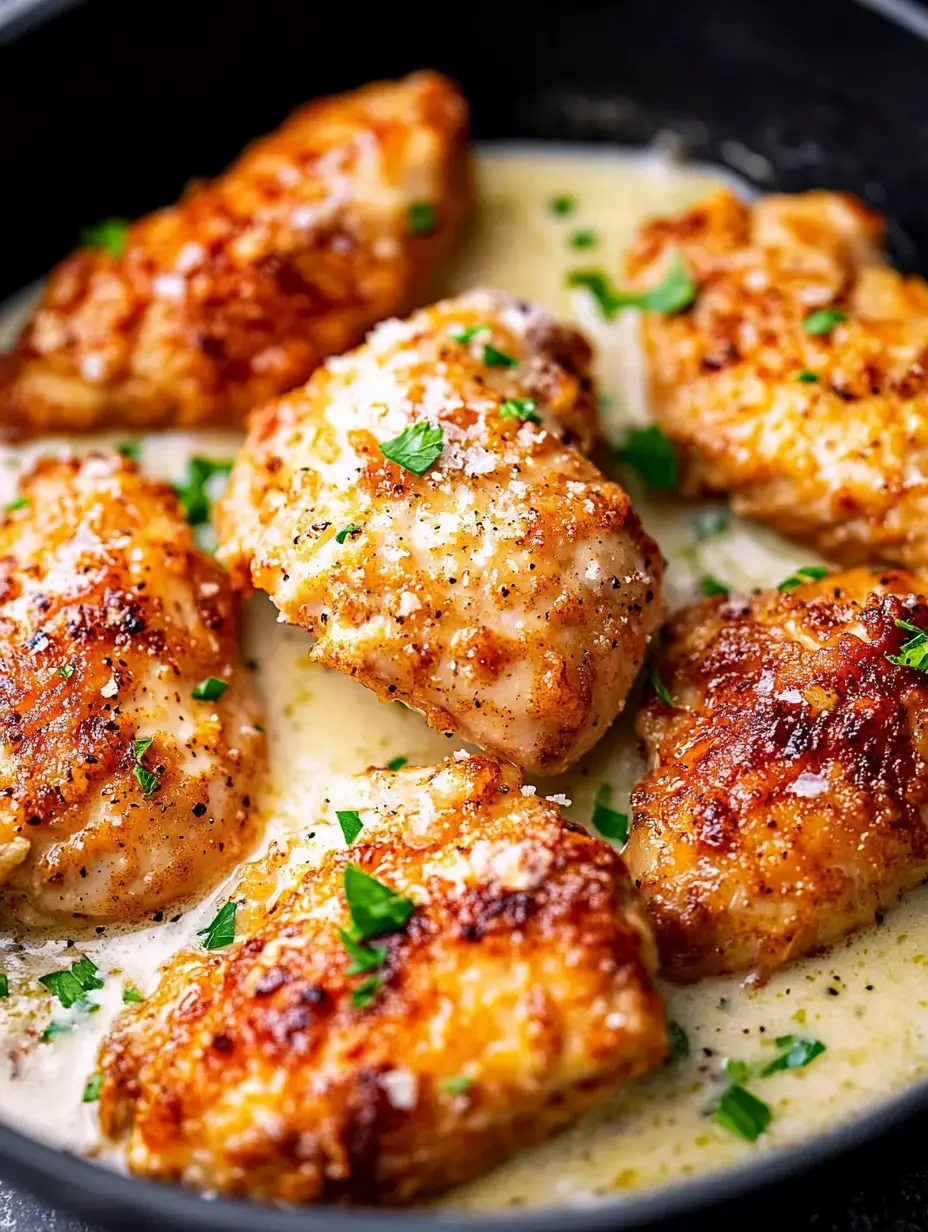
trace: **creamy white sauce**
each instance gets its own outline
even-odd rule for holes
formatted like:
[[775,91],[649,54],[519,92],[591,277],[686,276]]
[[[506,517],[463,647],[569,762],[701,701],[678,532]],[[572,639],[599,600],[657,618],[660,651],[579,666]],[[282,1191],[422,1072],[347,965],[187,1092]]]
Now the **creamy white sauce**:
[[[928,935],[922,890],[889,915],[885,923],[836,947],[823,958],[796,963],[759,990],[743,990],[735,980],[711,980],[690,989],[665,988],[670,1016],[684,1027],[692,1044],[691,1058],[622,1088],[576,1127],[444,1199],[445,1205],[487,1210],[520,1204],[579,1204],[685,1178],[769,1151],[845,1121],[928,1071]],[[497,285],[580,321],[598,347],[607,435],[619,436],[625,424],[646,418],[633,312],[606,326],[585,294],[565,290],[566,270],[596,265],[616,278],[621,252],[642,216],[684,207],[724,177],[720,172],[676,166],[660,159],[538,146],[486,149],[477,164],[480,204],[476,229],[439,291],[448,295],[482,284]],[[124,985],[151,992],[160,962],[195,938],[229,892],[224,886],[179,919],[124,934],[65,942],[0,936],[0,969],[9,975],[13,996],[0,1002],[0,1115],[12,1125],[57,1144],[96,1155],[100,1150],[94,1105],[80,1102],[100,1040],[120,1008]],[[245,650],[266,706],[271,781],[263,797],[267,843],[296,837],[309,860],[340,839],[330,823],[315,823],[325,798],[337,795],[342,777],[397,756],[431,764],[455,747],[399,704],[383,705],[354,681],[306,663],[306,635],[279,624],[270,602],[261,596],[247,605]],[[733,519],[726,532],[697,546],[692,522],[702,507],[648,494],[628,481],[638,509],[669,560],[667,587],[673,606],[695,599],[697,576],[709,572],[736,589],[771,585],[814,557],[756,526]],[[775,1113],[769,1130],[754,1147],[730,1135],[706,1115],[722,1086],[722,1058],[758,1060],[775,1056],[772,1039],[787,1032],[817,1037],[828,1047],[808,1068],[750,1082]],[[571,773],[537,783],[543,794],[562,793],[573,802],[567,814],[585,823],[600,783],[612,783],[615,807],[623,808],[641,766],[630,722],[626,718]],[[141,463],[154,474],[180,479],[191,454],[230,458],[239,440],[237,433],[169,433],[145,438]],[[91,955],[105,979],[97,1014],[65,1013],[34,979],[83,953]],[[36,455],[113,446],[127,434],[115,433],[74,441],[48,438],[21,448],[0,450],[0,502],[14,498],[18,474]],[[575,195],[577,207],[567,218],[552,217],[547,202],[564,192]],[[577,252],[568,241],[575,230],[595,230],[597,246]],[[75,1028],[42,1044],[37,1037],[53,1018]],[[5,319],[8,335],[24,308],[21,302]]]

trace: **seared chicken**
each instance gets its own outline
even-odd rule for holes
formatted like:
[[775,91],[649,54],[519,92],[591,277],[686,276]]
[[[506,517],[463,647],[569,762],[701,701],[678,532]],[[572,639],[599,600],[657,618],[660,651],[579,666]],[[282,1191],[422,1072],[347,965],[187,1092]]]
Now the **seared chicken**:
[[880,219],[852,197],[823,192],[767,197],[751,207],[722,191],[679,217],[653,221],[644,227],[630,253],[629,271],[640,285],[653,285],[680,251],[699,288],[692,309],[675,316],[645,315],[644,328],[654,416],[682,452],[684,490],[728,494],[737,513],[757,518],[848,565],[882,558],[919,568],[928,561],[928,288],[920,278],[905,278],[887,265],[880,246],[885,231]]
[[171,489],[142,477],[132,462],[92,456],[83,460],[41,462],[22,484],[21,495],[0,526],[0,905],[31,923],[75,916],[99,921],[136,920],[205,889],[247,851],[253,836],[252,791],[264,755],[257,708],[238,655],[236,603],[225,573],[196,547]]
[[[667,1047],[662,1011],[651,981],[656,957],[620,858],[607,845],[562,820],[555,805],[520,790],[519,772],[477,757],[428,768],[370,772],[351,781],[342,804],[358,813],[363,828],[348,848],[329,852],[317,867],[300,869],[282,853],[262,870],[283,883],[228,951],[178,954],[169,964],[156,993],[120,1020],[102,1049],[101,1121],[106,1134],[125,1139],[132,1172],[223,1194],[293,1202],[334,1201],[398,1204],[462,1182],[568,1123],[616,1084],[660,1064]],[[358,898],[371,877],[398,896],[382,930],[378,923],[360,930],[373,964],[357,975],[350,971],[362,919]]]
[[141,219],[111,241],[113,251],[81,249],[57,268],[15,351],[0,363],[0,419],[10,434],[89,430],[110,424],[137,427],[236,423],[251,406],[302,383],[323,358],[356,344],[375,321],[409,308],[421,297],[435,261],[447,248],[470,197],[466,104],[452,83],[432,72],[308,104],[251,148],[217,181],[194,188],[181,203]]
[[619,712],[662,614],[660,552],[643,531],[624,490],[606,479],[584,455],[596,430],[588,344],[579,334],[501,292],[477,291],[378,327],[360,350],[327,363],[306,387],[256,411],[219,513],[220,556],[240,580],[268,592],[286,620],[314,634],[313,661],[347,672],[387,699],[400,700],[424,713],[428,721],[534,773],[558,773],[593,745]]
[[674,701],[674,709],[655,698],[639,716],[639,729],[655,766],[632,793],[632,835],[625,856],[656,931],[665,973],[681,982],[724,972],[746,972],[761,980],[776,968],[869,922],[928,874],[928,605],[918,579],[905,571],[859,569],[746,599],[710,599],[679,614],[669,626],[660,674]]

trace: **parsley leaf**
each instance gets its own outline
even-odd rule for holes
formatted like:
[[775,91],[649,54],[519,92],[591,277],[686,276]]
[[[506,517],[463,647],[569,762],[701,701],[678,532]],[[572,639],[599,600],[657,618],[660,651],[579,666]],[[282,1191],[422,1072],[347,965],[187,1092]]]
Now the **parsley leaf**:
[[472,1079],[463,1074],[458,1074],[446,1080],[442,1083],[442,1087],[445,1092],[452,1095],[462,1094],[468,1090],[472,1084]]
[[431,233],[435,230],[437,214],[434,204],[424,201],[410,203],[407,210],[407,223],[409,232],[413,235],[426,235]]
[[162,772],[160,767],[153,771],[149,770],[140,764],[136,764],[133,768],[133,774],[142,790],[144,798],[149,798],[153,795],[159,784],[160,777]]
[[455,341],[461,344],[467,344],[482,333],[489,331],[490,326],[486,324],[478,324],[472,326],[459,328],[450,332],[450,337]]
[[442,425],[433,425],[426,420],[422,420],[406,428],[398,437],[379,443],[379,449],[383,456],[405,469],[417,475],[423,475],[441,454],[444,442]]
[[631,428],[622,446],[616,451],[618,459],[632,468],[650,488],[656,491],[666,491],[674,489],[677,484],[679,468],[677,454],[672,444],[660,428],[654,425]]
[[519,362],[517,359],[501,351],[491,344],[488,343],[484,345],[483,354],[483,362],[486,366],[491,367],[511,368],[517,366]]
[[807,566],[799,568],[782,581],[778,586],[778,591],[786,591],[791,590],[807,582],[821,580],[828,575],[829,569],[825,566]]
[[820,1041],[789,1035],[776,1038],[776,1046],[786,1050],[761,1069],[760,1074],[764,1077],[783,1070],[793,1070],[803,1068],[826,1050],[826,1046]]
[[193,688],[192,696],[195,700],[212,702],[220,699],[229,688],[228,682],[215,677],[207,677]]
[[41,1038],[41,1042],[48,1042],[57,1035],[69,1033],[72,1029],[73,1024],[66,1023],[62,1023],[52,1020],[44,1030]]
[[838,324],[847,320],[847,314],[838,310],[828,309],[819,309],[807,315],[802,322],[802,328],[807,335],[814,336],[820,336],[828,334]]
[[198,931],[197,935],[204,938],[203,944],[204,948],[211,951],[229,946],[233,942],[235,934],[235,918],[238,904],[234,901],[228,901],[219,910],[217,914],[208,926]]
[[599,270],[575,270],[568,273],[567,286],[585,288],[595,300],[602,316],[607,320],[612,321],[622,308],[634,308],[655,312],[668,316],[677,314],[690,305],[696,297],[697,285],[689,274],[682,254],[676,253],[661,283],[650,289],[638,292],[623,292],[615,289],[606,274]]
[[85,1086],[82,1098],[82,1103],[92,1103],[99,1100],[101,1090],[103,1082],[103,1077],[102,1073],[95,1073],[87,1082]]
[[141,1004],[145,999],[139,990],[134,985],[127,985],[122,992],[122,1002],[125,1004]]
[[627,843],[629,835],[629,818],[627,814],[611,809],[612,789],[610,784],[604,783],[599,788],[595,796],[592,823],[593,828],[606,839],[617,842],[623,846]]
[[113,217],[104,219],[97,223],[83,229],[80,234],[80,241],[83,246],[104,250],[115,259],[121,257],[125,251],[128,223],[125,219]]
[[398,771],[408,764],[408,758],[400,756],[392,759],[386,764],[386,768],[391,771]]
[[338,544],[344,544],[347,538],[351,535],[359,534],[361,529],[356,523],[350,523],[336,533],[335,539]]
[[336,815],[346,843],[350,845],[361,832],[364,827],[356,810],[336,810]]
[[116,447],[119,454],[129,460],[138,462],[141,455],[141,442],[137,440],[127,440],[122,442]]
[[382,946],[367,946],[356,940],[348,930],[343,929],[338,933],[347,952],[353,961],[346,970],[347,974],[352,975],[375,970],[383,965],[387,957],[387,949]]
[[730,593],[730,588],[718,579],[711,575],[705,574],[700,577],[699,582],[700,590],[703,595],[707,597],[718,596],[728,596]]
[[902,645],[898,655],[887,655],[886,658],[895,665],[913,668],[917,670],[928,670],[928,634],[910,623],[900,619],[895,619],[895,625],[914,635]]
[[57,997],[63,1008],[67,1009],[81,1001],[87,992],[104,988],[104,981],[98,975],[98,969],[90,958],[83,956],[72,964],[69,970],[61,970],[39,977],[39,982]]
[[75,671],[74,665],[67,664],[59,666],[56,670],[57,675],[66,681],[72,677]]
[[538,425],[542,423],[541,417],[537,414],[536,409],[537,404],[535,400],[530,398],[522,399],[504,399],[499,408],[499,418],[504,420],[511,419],[531,422]]
[[172,485],[189,524],[196,527],[209,522],[212,502],[219,498],[225,486],[232,467],[231,461],[216,461],[202,457],[193,457],[188,461],[186,477],[183,483],[177,483]]
[[663,703],[672,708],[676,708],[675,702],[666,686],[661,680],[653,659],[648,658],[646,662],[646,672],[648,680],[658,697]]
[[28,501],[26,497],[20,496],[9,502],[6,506],[6,512],[12,512],[23,508],[28,505]]
[[356,939],[363,940],[385,933],[403,930],[415,909],[415,905],[412,900],[396,893],[389,887],[370,876],[356,865],[346,864],[343,874],[343,884],[352,924],[352,932]]
[[566,217],[573,213],[576,208],[577,202],[576,197],[571,194],[560,194],[550,199],[548,203],[548,210],[554,216],[560,218]]
[[375,973],[363,981],[353,990],[351,998],[352,1004],[355,1008],[366,1008],[372,1002],[383,983],[382,978]]
[[588,229],[580,229],[571,233],[569,239],[569,243],[571,247],[577,250],[584,250],[592,248],[596,246],[598,242],[598,238],[594,230]]
[[754,1142],[769,1126],[772,1116],[770,1108],[739,1085],[735,1084],[729,1087],[720,1098],[714,1110],[714,1118],[718,1124],[731,1133],[749,1142]]
[[154,742],[154,737],[137,738],[133,743],[133,750],[134,756],[137,761],[141,760]]
[[688,1058],[691,1054],[691,1045],[687,1032],[675,1021],[671,1019],[668,1023],[668,1031],[670,1046],[670,1059],[675,1062],[679,1062]]
[[751,1068],[745,1061],[734,1058],[725,1058],[722,1065],[723,1072],[733,1083],[741,1084],[747,1081],[751,1075]]
[[9,997],[9,982],[8,977],[5,973],[0,973],[0,999],[5,999]]
[[819,375],[808,370],[802,370],[798,375],[798,382],[806,384],[817,383],[820,379]]

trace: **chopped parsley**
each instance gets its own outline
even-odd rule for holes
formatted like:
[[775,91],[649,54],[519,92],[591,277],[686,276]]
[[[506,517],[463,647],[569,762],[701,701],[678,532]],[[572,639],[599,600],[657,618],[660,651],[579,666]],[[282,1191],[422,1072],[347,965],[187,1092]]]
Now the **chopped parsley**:
[[692,524],[694,535],[697,541],[702,542],[725,532],[729,526],[730,520],[729,514],[723,510],[710,509],[702,512],[695,517]]
[[26,497],[20,496],[8,503],[6,507],[6,512],[12,512],[23,508],[28,505],[28,501]]
[[133,743],[133,753],[136,760],[140,761],[151,747],[154,741],[153,737],[137,738]]
[[116,447],[119,454],[129,460],[137,462],[140,460],[141,452],[141,443],[137,440],[127,440],[122,442]]
[[426,201],[412,202],[407,208],[407,223],[409,232],[413,235],[425,235],[430,234],[435,231],[437,215],[435,205]]
[[912,637],[903,644],[898,655],[886,655],[887,659],[895,665],[913,668],[917,670],[928,670],[928,634],[910,623],[900,619],[895,619],[895,625],[911,633]]
[[599,270],[575,270],[568,273],[567,286],[585,288],[594,299],[602,316],[611,322],[623,308],[635,308],[668,316],[677,314],[692,304],[697,294],[697,285],[691,277],[681,254],[677,252],[662,281],[654,287],[640,292],[624,292],[616,289],[606,274]]
[[572,214],[577,207],[577,201],[575,196],[571,194],[560,194],[550,199],[548,203],[548,210],[554,217],[563,218]]
[[61,1023],[53,1019],[44,1030],[41,1037],[41,1042],[48,1042],[56,1036],[69,1033],[72,1029],[73,1024],[65,1023]]
[[103,1074],[98,1072],[93,1075],[87,1082],[85,1086],[82,1098],[82,1103],[92,1103],[99,1100],[101,1090],[103,1082]]
[[742,1084],[750,1078],[751,1074],[751,1068],[749,1064],[742,1060],[734,1058],[725,1058],[722,1065],[723,1072],[734,1084]]
[[399,756],[392,759],[386,764],[386,768],[391,771],[398,771],[407,765],[409,759],[403,756]]
[[788,1035],[775,1038],[776,1046],[784,1051],[760,1070],[760,1076],[765,1077],[780,1071],[801,1069],[826,1051],[826,1047],[821,1041]]
[[231,461],[216,461],[202,457],[193,457],[188,461],[185,481],[172,485],[189,524],[194,527],[209,523],[212,502],[218,499],[225,487],[232,465]]
[[383,965],[387,957],[387,951],[385,947],[372,945],[365,945],[358,941],[348,930],[343,929],[338,933],[346,950],[352,961],[345,973],[351,975],[363,973],[378,969]]
[[595,797],[592,818],[592,827],[606,839],[617,842],[623,846],[627,843],[629,835],[629,816],[611,808],[612,788],[610,784],[604,783],[598,789]]
[[377,973],[369,976],[353,989],[351,996],[352,1005],[356,1008],[365,1008],[372,1003],[383,983],[382,979]]
[[398,437],[379,443],[379,449],[383,456],[405,469],[417,475],[423,475],[441,454],[444,442],[442,426],[432,424],[425,419],[406,428]]
[[360,819],[359,814],[356,810],[337,810],[336,815],[346,843],[350,845],[363,829],[363,824]]
[[145,999],[138,988],[132,985],[126,985],[122,992],[122,1002],[125,1004],[141,1004]]
[[675,708],[675,703],[668,689],[659,676],[655,663],[650,657],[646,662],[646,672],[648,680],[658,697],[663,703],[672,708]]
[[631,428],[623,444],[617,451],[617,457],[633,469],[651,489],[658,491],[672,490],[676,487],[679,469],[677,454],[672,444],[660,428],[654,425]]
[[158,787],[162,771],[160,767],[152,771],[139,764],[133,765],[133,774],[142,790],[144,798],[150,798],[154,793]]
[[730,592],[730,588],[724,583],[712,575],[704,574],[699,578],[699,585],[701,593],[707,597],[720,596],[727,596]]
[[98,976],[98,969],[89,957],[83,956],[72,964],[69,970],[61,970],[39,977],[39,982],[57,997],[63,1008],[68,1009],[83,1000],[87,992],[103,988],[105,982]]
[[209,925],[198,931],[197,935],[204,938],[203,945],[205,949],[211,951],[226,947],[233,943],[235,932],[235,918],[238,904],[234,901],[228,901],[219,910]]
[[670,1046],[670,1059],[675,1062],[683,1061],[691,1055],[691,1045],[688,1035],[681,1025],[671,1019],[668,1023],[668,1031]]
[[488,367],[496,367],[509,368],[517,366],[519,362],[517,359],[498,349],[490,343],[485,343],[483,350],[483,363]]
[[5,999],[9,997],[9,982],[8,977],[5,973],[0,973],[0,999]]
[[463,1074],[458,1074],[444,1081],[442,1085],[443,1090],[447,1093],[453,1095],[463,1094],[469,1089],[472,1084],[472,1079]]
[[718,1124],[731,1133],[749,1142],[755,1142],[768,1127],[772,1118],[772,1113],[769,1107],[738,1084],[734,1084],[723,1093],[714,1110],[714,1118]]
[[819,375],[808,370],[802,370],[798,375],[798,382],[806,384],[817,383],[820,379]]
[[461,344],[465,345],[481,334],[490,331],[490,326],[486,324],[479,324],[471,326],[459,328],[450,332],[450,336],[452,340]]
[[786,591],[791,590],[807,582],[821,580],[828,575],[829,569],[825,566],[805,566],[794,571],[778,585],[778,591]]
[[847,321],[847,314],[838,310],[828,309],[819,309],[807,315],[802,322],[802,328],[807,335],[814,336],[820,336],[827,335],[837,324]]
[[341,545],[345,543],[346,539],[351,535],[355,535],[360,533],[361,529],[356,523],[351,523],[346,526],[337,532],[335,536],[336,542]]
[[60,665],[56,670],[56,674],[64,680],[67,681],[73,676],[75,669],[72,664]]
[[116,260],[125,252],[128,223],[125,219],[113,217],[105,219],[83,229],[80,234],[80,241],[83,246],[103,250]]
[[578,229],[571,233],[569,239],[569,243],[572,248],[576,250],[586,250],[595,247],[599,241],[596,232],[590,229]]
[[207,677],[193,688],[192,696],[195,700],[212,702],[220,699],[229,688],[229,683],[215,677]]
[[542,423],[541,416],[537,414],[536,408],[537,404],[535,400],[530,398],[522,399],[504,399],[499,408],[499,418],[504,420],[513,419],[530,422],[538,425]]
[[359,941],[385,933],[403,930],[415,909],[415,905],[412,900],[396,893],[390,887],[370,876],[356,865],[346,864],[343,874],[343,884],[352,924],[352,935]]

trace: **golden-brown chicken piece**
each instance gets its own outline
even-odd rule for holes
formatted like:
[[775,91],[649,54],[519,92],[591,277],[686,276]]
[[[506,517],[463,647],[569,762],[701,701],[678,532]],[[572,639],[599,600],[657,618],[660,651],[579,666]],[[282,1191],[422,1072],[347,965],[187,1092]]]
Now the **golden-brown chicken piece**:
[[423,294],[431,268],[448,246],[470,198],[466,104],[454,85],[429,72],[308,104],[268,136],[255,142],[223,176],[194,190],[180,203],[131,224],[120,256],[82,248],[54,271],[40,304],[11,356],[0,362],[0,420],[10,432],[83,431],[109,424],[139,427],[237,422],[251,406],[303,382],[322,359],[356,344],[373,322],[411,307]]
[[[651,982],[656,955],[619,855],[561,818],[555,805],[520,790],[519,772],[481,758],[449,759],[433,768],[369,772],[348,782],[339,807],[356,811],[364,828],[348,848],[327,853],[316,868],[298,868],[282,854],[268,862],[282,883],[275,898],[254,909],[232,950],[175,956],[152,998],[119,1021],[103,1047],[100,1114],[105,1133],[126,1140],[129,1168],[137,1174],[230,1195],[298,1202],[342,1200],[399,1204],[464,1181],[568,1123],[615,1085],[661,1063],[667,1049],[661,1006]],[[400,897],[373,925],[361,909],[372,902],[369,877]],[[352,926],[368,953],[377,946],[371,970],[350,974],[357,945],[347,948],[338,930]]]
[[[98,921],[135,920],[204,889],[246,851],[253,836],[252,795],[264,750],[256,706],[237,650],[237,606],[225,573],[195,546],[171,489],[142,477],[134,465],[120,458],[91,456],[83,460],[41,462],[23,483],[20,505],[4,515],[0,530],[0,903],[26,921],[78,916]],[[209,678],[203,701],[193,691]]]
[[661,616],[661,553],[643,531],[627,496],[583,455],[596,430],[588,344],[579,334],[501,292],[477,291],[375,329],[364,348],[326,364],[305,388],[256,411],[219,513],[220,555],[240,579],[268,592],[285,618],[315,635],[312,659],[352,675],[387,699],[401,700],[424,713],[427,720],[535,773],[556,773],[592,746],[619,712]]
[[[833,942],[895,902],[900,892],[921,882],[928,871],[928,679],[923,670],[891,662],[908,643],[907,660],[928,666],[928,602],[917,578],[904,571],[858,569],[786,590],[763,592],[751,598],[711,599],[680,613],[669,625],[660,672],[677,708],[654,699],[639,716],[639,729],[655,766],[632,792],[632,835],[625,856],[656,931],[666,974],[683,982],[718,973],[744,971],[761,980],[786,961]],[[926,631],[924,657],[919,635],[899,625],[900,620]]]
[[692,309],[676,316],[645,315],[644,329],[654,417],[680,449],[685,491],[727,493],[736,512],[761,520],[848,565],[882,558],[916,567],[928,564],[928,289],[920,278],[905,278],[886,264],[880,246],[884,230],[881,220],[852,197],[823,192],[767,197],[750,206],[722,191],[680,216],[647,223],[630,252],[629,271],[640,284],[653,284],[673,254],[681,251],[699,288]]

